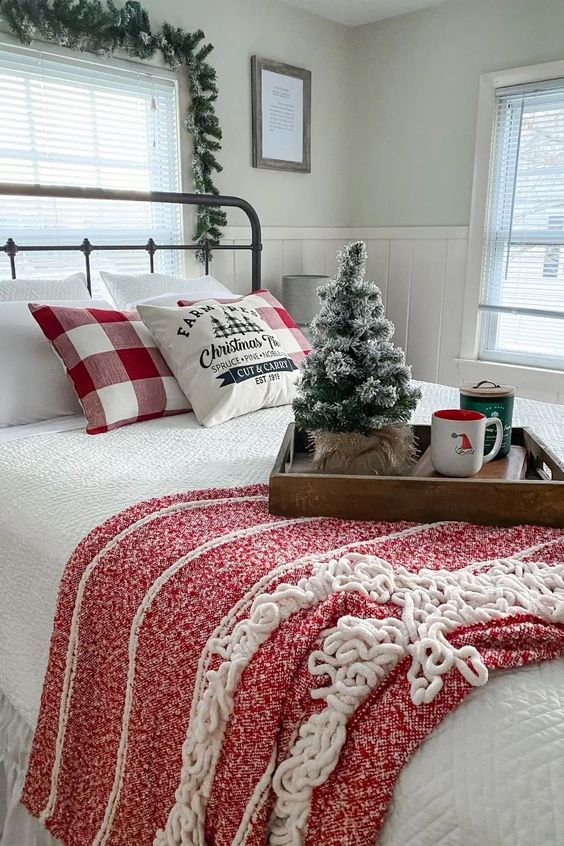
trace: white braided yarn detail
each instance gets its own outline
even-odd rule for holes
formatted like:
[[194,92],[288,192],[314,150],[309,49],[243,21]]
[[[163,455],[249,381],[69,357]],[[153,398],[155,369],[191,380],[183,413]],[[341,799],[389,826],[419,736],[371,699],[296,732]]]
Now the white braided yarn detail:
[[179,786],[175,795],[175,804],[171,810],[164,831],[158,831],[154,841],[155,846],[205,846],[204,827],[205,811],[216,761],[219,754],[227,720],[233,711],[234,697],[241,675],[262,643],[266,641],[279,624],[296,611],[315,605],[327,596],[320,581],[313,578],[303,578],[296,585],[282,584],[271,594],[262,594],[254,600],[248,618],[238,622],[231,633],[216,639],[209,647],[209,651],[222,657],[223,661],[217,670],[209,669],[206,673],[207,686],[198,705],[183,746],[183,763]]
[[[322,561],[330,560],[336,556],[340,557],[354,550],[370,544],[372,546],[388,542],[392,540],[421,534],[446,524],[446,520],[430,524],[420,524],[375,537],[368,537],[361,540],[347,543],[328,551],[307,554],[290,562],[285,562],[267,573],[247,591],[222,619],[211,635],[199,658],[194,689],[189,724],[193,719],[207,680],[205,674],[210,664],[216,639],[227,635],[235,625],[238,617],[243,613],[248,613],[257,595],[267,592],[273,583],[305,564],[313,565]],[[247,806],[236,837],[231,846],[243,846],[250,829],[250,820],[258,810],[259,804],[266,800],[271,784],[271,779],[269,779],[267,793],[257,787]],[[242,833],[246,823],[248,832]]]
[[452,647],[446,636],[456,628],[520,613],[533,613],[549,622],[564,622],[564,565],[553,566],[511,558],[498,560],[487,572],[421,570],[414,574],[374,556],[351,553],[339,559],[315,565],[312,575],[294,585],[282,584],[272,593],[255,598],[248,618],[237,623],[232,632],[213,643],[213,651],[224,660],[218,669],[206,672],[207,684],[184,743],[181,782],[165,830],[156,835],[154,846],[204,846],[204,818],[214,770],[240,677],[263,641],[293,612],[313,606],[339,591],[361,592],[380,604],[391,603],[401,608],[401,618],[367,619],[343,616],[333,628],[325,632],[322,647],[310,655],[309,668],[314,676],[329,677],[330,685],[317,688],[311,696],[325,700],[325,708],[303,724],[287,758],[276,770],[273,780],[276,802],[271,821],[270,846],[296,846],[304,841],[313,789],[324,782],[336,766],[345,739],[347,720],[399,660],[408,655],[413,659],[407,675],[412,700],[417,706],[432,701],[442,687],[444,674],[455,668],[474,686],[486,684],[489,672],[475,646]]
[[370,619],[342,617],[335,627],[326,632],[322,648],[311,654],[308,667],[313,676],[329,677],[330,684],[312,691],[313,698],[325,699],[326,707],[301,726],[298,739],[274,775],[273,788],[277,798],[270,824],[269,846],[298,846],[304,841],[313,790],[327,779],[336,766],[346,735],[347,720],[396,663],[408,654],[412,660],[407,674],[412,701],[417,705],[431,702],[443,686],[443,675],[456,668],[472,686],[486,684],[488,671],[477,649],[469,645],[456,649],[445,636],[459,627],[521,613],[533,613],[550,622],[564,622],[564,567],[524,562],[517,559],[500,560],[486,573],[477,573],[422,570],[415,575],[400,567],[396,572],[386,561],[351,554],[336,564],[335,576],[341,589],[359,589],[380,603],[391,603],[402,607],[401,619]]

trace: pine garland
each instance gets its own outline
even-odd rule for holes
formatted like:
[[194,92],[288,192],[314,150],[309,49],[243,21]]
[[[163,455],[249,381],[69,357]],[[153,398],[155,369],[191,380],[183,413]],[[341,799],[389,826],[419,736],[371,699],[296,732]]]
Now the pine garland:
[[[222,132],[215,111],[215,103],[218,93],[215,68],[206,60],[214,47],[209,43],[204,43],[205,35],[201,29],[189,33],[165,23],[157,32],[152,32],[148,13],[137,0],[128,0],[119,9],[112,0],[0,0],[0,12],[19,41],[27,46],[35,39],[53,43],[78,51],[86,51],[110,58],[119,50],[134,58],[150,59],[159,51],[170,69],[185,68],[190,89],[191,99],[184,125],[192,137],[193,151],[191,166],[196,193],[219,194],[213,180],[214,173],[222,171],[216,155],[221,149]],[[226,219],[225,212],[219,208],[198,206],[197,210],[194,243],[219,242]]]

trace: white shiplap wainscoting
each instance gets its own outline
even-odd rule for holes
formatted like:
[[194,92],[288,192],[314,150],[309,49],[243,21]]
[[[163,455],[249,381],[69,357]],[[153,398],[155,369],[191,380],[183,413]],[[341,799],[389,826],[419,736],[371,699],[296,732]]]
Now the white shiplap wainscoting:
[[[331,228],[263,227],[263,263],[262,284],[280,297],[282,276],[301,273],[334,275],[336,267],[336,253],[349,241],[359,239],[366,241],[368,252],[368,277],[376,282],[382,290],[388,316],[396,326],[395,342],[405,349],[415,378],[452,385],[459,385],[459,372],[455,361],[460,350],[467,240],[467,227]],[[250,289],[250,258],[247,252],[219,252],[214,259],[212,273],[235,291],[243,293]],[[225,243],[248,243],[248,230],[243,227],[227,227]]]

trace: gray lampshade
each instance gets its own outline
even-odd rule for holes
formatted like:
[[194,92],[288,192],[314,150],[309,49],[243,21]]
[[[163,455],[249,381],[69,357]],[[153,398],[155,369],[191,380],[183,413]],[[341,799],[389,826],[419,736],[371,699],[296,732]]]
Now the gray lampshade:
[[308,325],[320,309],[320,301],[317,293],[317,289],[328,282],[330,277],[319,275],[287,275],[282,278],[282,297],[284,306],[298,325]]

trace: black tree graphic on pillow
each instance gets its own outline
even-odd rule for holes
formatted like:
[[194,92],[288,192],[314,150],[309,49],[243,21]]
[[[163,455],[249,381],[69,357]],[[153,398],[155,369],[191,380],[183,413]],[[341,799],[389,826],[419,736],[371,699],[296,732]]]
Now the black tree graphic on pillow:
[[215,338],[227,338],[233,335],[254,332],[261,333],[264,329],[252,320],[250,314],[243,309],[234,309],[230,312],[224,311],[223,320],[218,319],[212,315],[211,320]]

